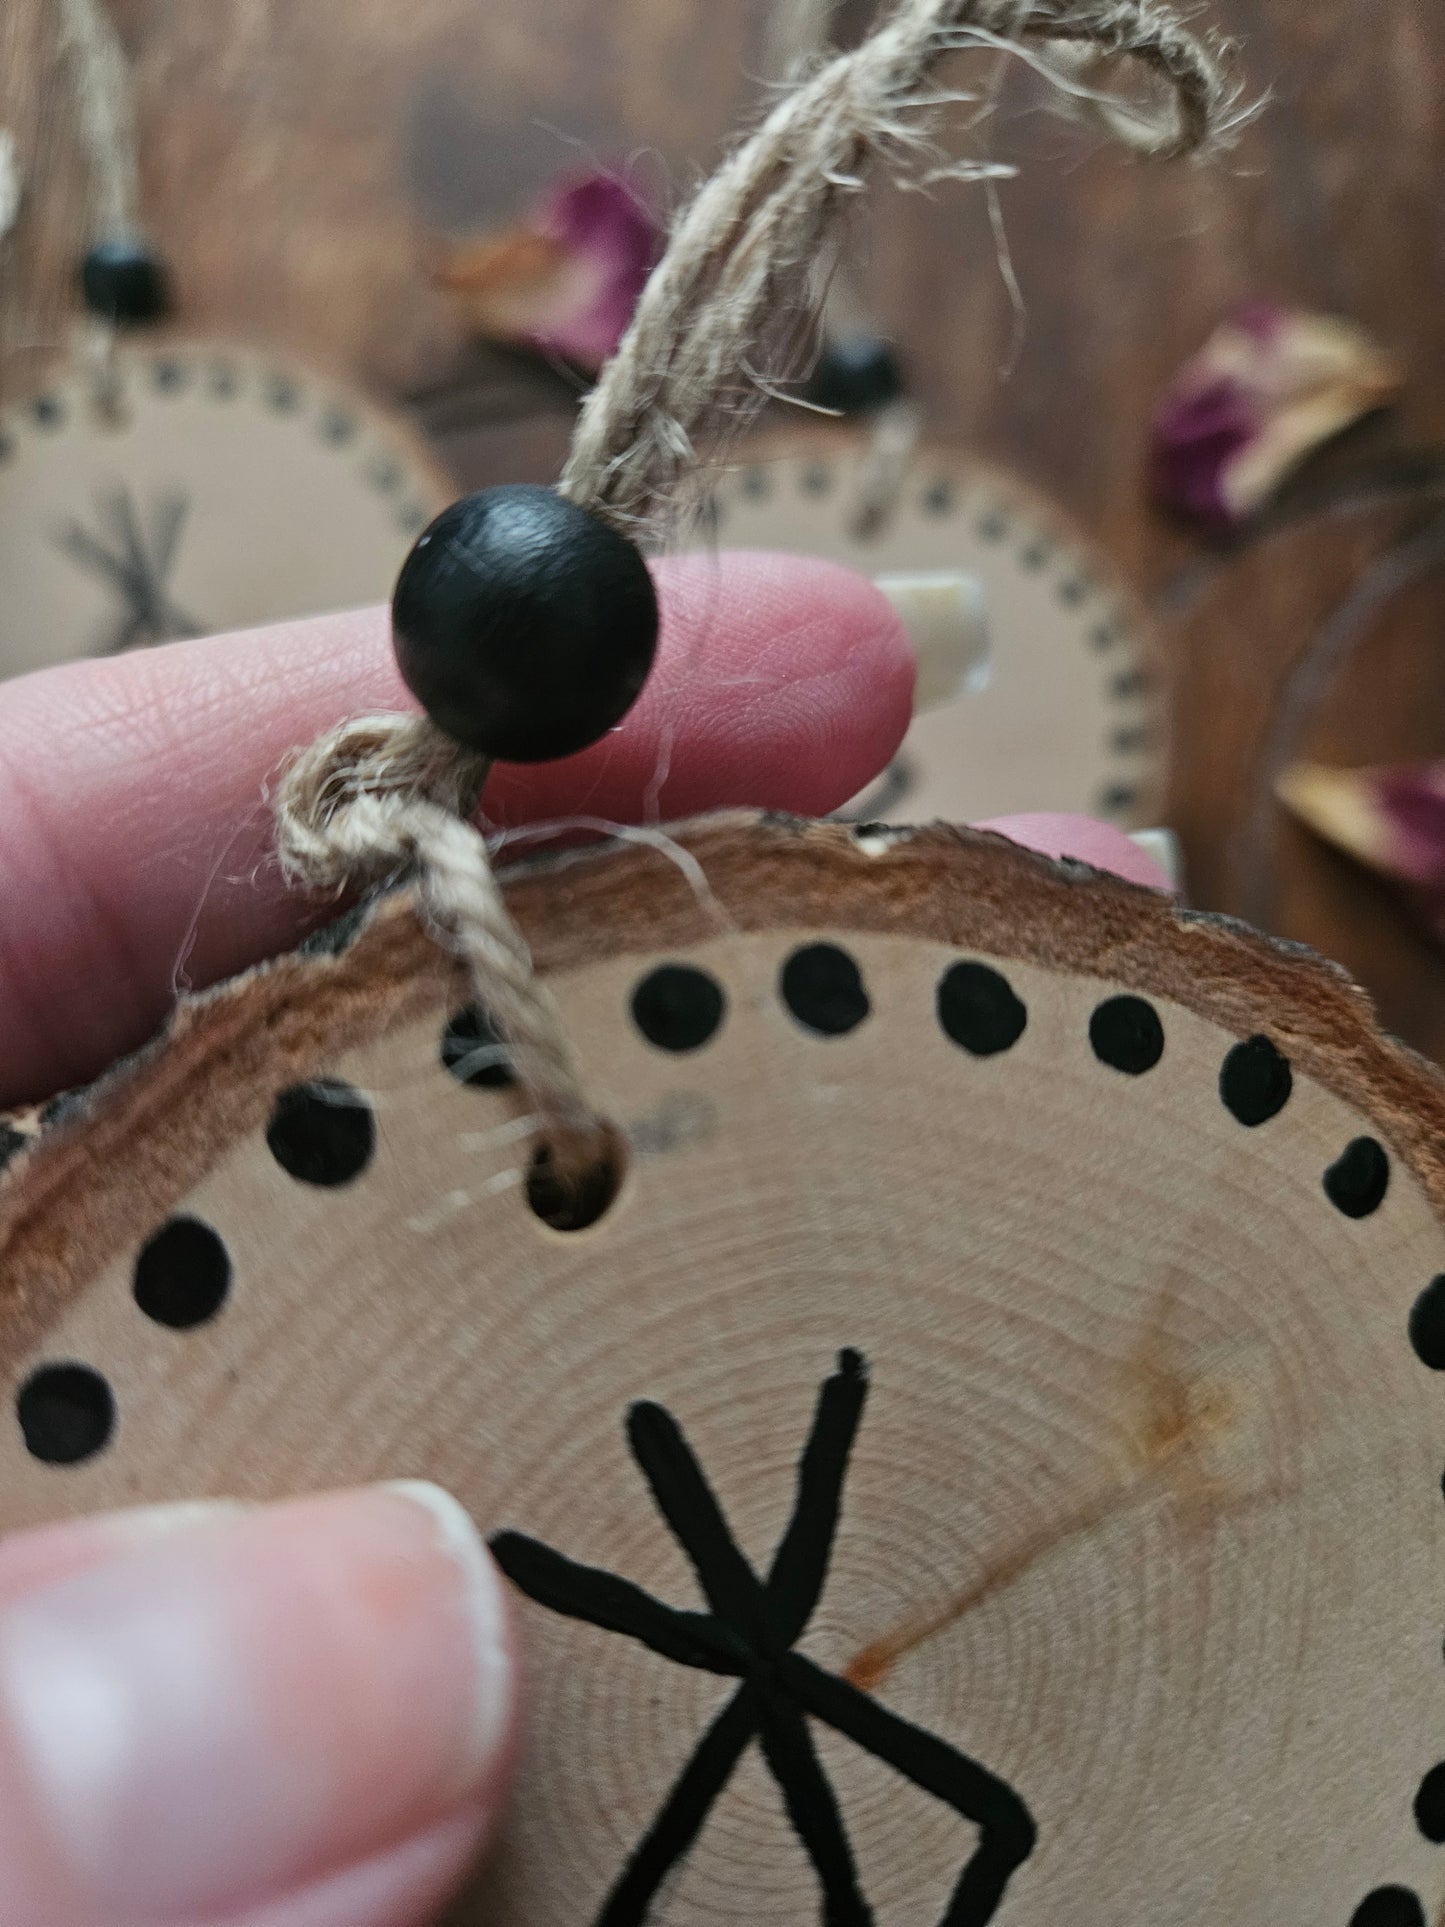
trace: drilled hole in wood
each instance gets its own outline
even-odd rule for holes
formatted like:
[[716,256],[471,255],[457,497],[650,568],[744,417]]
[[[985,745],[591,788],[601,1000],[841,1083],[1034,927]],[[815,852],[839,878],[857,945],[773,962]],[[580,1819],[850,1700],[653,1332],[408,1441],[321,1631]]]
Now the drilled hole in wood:
[[571,1233],[591,1228],[607,1214],[619,1195],[626,1175],[627,1159],[625,1140],[610,1124],[604,1128],[602,1147],[595,1161],[578,1178],[567,1180],[559,1174],[551,1147],[544,1144],[537,1148],[527,1175],[525,1188],[528,1205],[538,1218],[555,1230]]

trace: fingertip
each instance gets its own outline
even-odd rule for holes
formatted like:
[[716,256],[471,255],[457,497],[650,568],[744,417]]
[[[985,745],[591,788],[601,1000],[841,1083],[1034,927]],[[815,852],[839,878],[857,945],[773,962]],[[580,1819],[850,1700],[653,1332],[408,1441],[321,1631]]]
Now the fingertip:
[[974,827],[993,831],[1049,857],[1073,859],[1149,888],[1171,891],[1172,882],[1158,862],[1120,828],[1080,815],[1061,813],[1026,813],[982,821]]
[[894,606],[870,580],[831,562],[755,551],[666,558],[655,565],[662,618],[657,661],[644,694],[623,724],[590,750],[553,764],[497,770],[488,794],[488,816],[501,824],[560,817],[583,807],[591,816],[621,821],[674,819],[721,806],[769,808],[811,815],[827,814],[867,784],[890,761],[911,719],[916,664],[907,635]]
[[135,1514],[78,1528],[70,1544],[54,1533],[30,1563],[35,1586],[0,1601],[0,1917],[81,1919],[250,1918],[372,1863],[375,1895],[395,1890],[395,1856],[441,1829],[448,1851],[413,1858],[414,1884],[456,1870],[502,1800],[514,1743],[516,1659],[503,1582],[464,1509],[436,1487],[410,1483],[270,1506]]

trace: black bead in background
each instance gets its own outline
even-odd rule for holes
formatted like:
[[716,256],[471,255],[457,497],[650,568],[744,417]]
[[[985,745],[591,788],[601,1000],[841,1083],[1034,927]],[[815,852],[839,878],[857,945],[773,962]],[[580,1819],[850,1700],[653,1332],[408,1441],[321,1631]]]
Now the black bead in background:
[[15,1409],[26,1446],[32,1457],[52,1465],[75,1465],[104,1451],[114,1432],[116,1416],[114,1396],[106,1380],[93,1369],[73,1362],[41,1366],[20,1388]]
[[903,370],[890,344],[878,337],[859,333],[826,342],[803,392],[805,400],[812,405],[848,416],[870,412],[902,398],[907,391]]
[[727,1004],[724,991],[713,976],[692,966],[663,965],[654,970],[636,986],[631,1003],[632,1017],[640,1033],[657,1048],[676,1053],[692,1052],[710,1041],[721,1025]]
[[847,952],[835,945],[820,943],[801,947],[790,956],[782,969],[780,986],[783,999],[791,1013],[804,1026],[818,1035],[832,1037],[849,1033],[866,1019],[872,1007],[857,963]]
[[1027,1025],[1027,1009],[1002,973],[978,962],[962,962],[950,967],[939,983],[936,995],[937,1015],[945,1035],[973,1056],[983,1057],[1009,1050],[1021,1037]]
[[643,688],[656,651],[659,611],[650,571],[635,543],[548,487],[517,485],[481,490],[452,505],[421,534],[402,569],[393,598],[394,647],[403,679],[440,730],[481,755],[508,762],[540,762],[574,754],[600,739],[626,715]]
[[174,1330],[191,1330],[218,1315],[228,1295],[233,1270],[224,1241],[211,1226],[191,1216],[177,1216],[162,1226],[139,1252],[133,1276],[133,1294],[140,1310],[155,1322]]
[[87,308],[103,320],[122,325],[140,325],[161,320],[170,309],[170,296],[164,268],[143,242],[133,238],[116,238],[98,242],[85,256],[80,270],[81,292]]
[[279,1096],[266,1133],[267,1146],[283,1169],[299,1181],[327,1188],[353,1181],[368,1165],[375,1151],[376,1129],[371,1105],[358,1089],[339,1080],[321,1079],[289,1088]]
[[502,1037],[488,1014],[473,1006],[460,1011],[448,1024],[442,1039],[441,1060],[445,1069],[459,1081],[473,1087],[508,1088],[516,1084],[516,1077]]
[[1339,1158],[1325,1173],[1323,1187],[1331,1203],[1343,1214],[1353,1219],[1361,1219],[1370,1215],[1381,1205],[1388,1189],[1390,1174],[1389,1159],[1384,1147],[1372,1137],[1362,1136],[1352,1141]]

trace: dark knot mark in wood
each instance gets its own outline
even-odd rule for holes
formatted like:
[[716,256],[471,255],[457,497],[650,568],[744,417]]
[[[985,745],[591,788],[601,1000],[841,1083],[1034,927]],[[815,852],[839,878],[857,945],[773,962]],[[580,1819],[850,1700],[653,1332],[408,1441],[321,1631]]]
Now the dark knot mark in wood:
[[765,1581],[760,1581],[731,1534],[721,1508],[676,1420],[657,1403],[639,1402],[627,1414],[628,1441],[664,1518],[693,1566],[710,1610],[704,1613],[671,1608],[616,1574],[580,1565],[522,1533],[502,1532],[491,1547],[504,1572],[529,1597],[553,1611],[632,1638],[670,1661],[741,1681],[701,1739],[653,1824],[632,1855],[598,1916],[597,1927],[639,1927],[668,1875],[688,1854],[744,1751],[756,1737],[781,1791],[786,1811],[816,1871],[823,1894],[825,1927],[870,1927],[874,1914],[863,1895],[839,1805],[812,1742],[807,1718],[819,1719],[978,1826],[979,1837],[942,1918],[941,1927],[982,1927],[994,1918],[1011,1876],[1034,1848],[1037,1828],[1019,1795],[990,1771],[795,1651],[822,1594],[840,1515],[847,1465],[867,1394],[866,1366],[859,1352],[848,1350],[823,1385],[799,1468],[793,1513]]

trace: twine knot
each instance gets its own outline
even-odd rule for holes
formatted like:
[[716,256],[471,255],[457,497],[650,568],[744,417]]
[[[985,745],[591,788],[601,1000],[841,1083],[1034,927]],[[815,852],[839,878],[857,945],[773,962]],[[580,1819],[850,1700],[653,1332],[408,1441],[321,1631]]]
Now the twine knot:
[[415,872],[418,902],[438,941],[464,959],[487,1016],[504,1039],[516,1078],[535,1106],[549,1182],[572,1194],[582,1191],[615,1155],[614,1135],[585,1095],[564,1027],[551,995],[535,976],[530,951],[505,906],[483,835],[471,823],[490,760],[461,747],[424,718],[385,714],[350,719],[299,751],[282,777],[274,803],[278,854],[287,874],[316,891],[388,883]]

